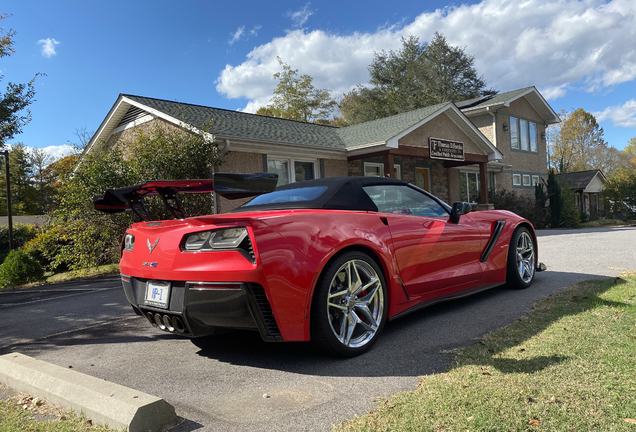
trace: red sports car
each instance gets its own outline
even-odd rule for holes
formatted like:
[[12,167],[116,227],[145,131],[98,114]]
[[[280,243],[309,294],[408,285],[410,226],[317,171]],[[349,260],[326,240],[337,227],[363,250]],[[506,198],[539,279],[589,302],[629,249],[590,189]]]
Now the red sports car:
[[[128,229],[123,240],[120,267],[125,293],[135,312],[148,318],[151,324],[159,329],[190,337],[207,336],[222,328],[257,329],[265,341],[316,341],[326,349],[343,356],[356,356],[368,350],[375,343],[387,321],[440,301],[460,297],[506,283],[515,288],[529,288],[537,272],[546,267],[538,263],[536,234],[530,222],[508,211],[483,211],[471,213],[468,203],[455,202],[452,208],[432,195],[408,183],[390,178],[368,177],[327,178],[285,185],[275,189],[276,174],[216,174],[213,180],[158,181],[109,191],[94,200],[96,209],[109,212],[133,210],[144,220]],[[229,213],[183,219],[178,193],[212,191],[229,198],[258,196]],[[152,221],[143,203],[143,196],[160,194],[177,219]]]

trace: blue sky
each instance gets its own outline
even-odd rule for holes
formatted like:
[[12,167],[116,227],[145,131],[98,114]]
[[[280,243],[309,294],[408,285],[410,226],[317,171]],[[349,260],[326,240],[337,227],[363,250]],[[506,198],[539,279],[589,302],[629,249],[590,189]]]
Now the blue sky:
[[294,68],[313,77],[316,87],[330,89],[335,97],[368,80],[367,67],[376,51],[400,48],[400,38],[412,34],[427,42],[436,30],[445,35],[451,44],[465,47],[489,86],[502,92],[535,85],[557,112],[581,107],[597,115],[609,143],[622,150],[636,130],[636,0],[524,0],[489,0],[455,3],[436,1],[385,2],[339,1],[302,2],[290,1],[264,2],[155,1],[151,2],[96,1],[12,1],[0,10],[13,16],[0,22],[0,26],[16,30],[15,55],[0,59],[1,83],[29,81],[37,71],[47,74],[36,81],[37,100],[32,106],[33,121],[10,143],[23,142],[29,147],[44,148],[59,156],[68,141],[76,141],[75,128],[97,129],[119,94],[126,93],[251,112],[266,104],[276,84],[271,75],[280,69],[275,56],[279,56]]

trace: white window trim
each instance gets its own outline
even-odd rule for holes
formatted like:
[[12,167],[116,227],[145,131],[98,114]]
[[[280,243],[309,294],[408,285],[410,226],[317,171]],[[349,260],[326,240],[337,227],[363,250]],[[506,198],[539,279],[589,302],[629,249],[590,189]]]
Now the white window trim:
[[[370,162],[364,162],[363,165],[363,176],[365,176],[367,166],[372,167],[380,168],[380,177],[384,177],[384,164],[382,163]],[[398,174],[398,179],[401,179],[401,166],[398,164],[394,164],[394,174],[396,170]]]
[[318,160],[314,159],[300,158],[292,158],[284,156],[269,155],[268,153],[267,157],[267,161],[274,160],[283,160],[288,162],[289,176],[289,183],[296,183],[295,172],[295,162],[308,162],[313,163],[314,171],[314,179],[320,179],[320,173]]
[[[521,174],[514,174],[513,172],[512,176],[513,182],[513,186],[520,186],[522,185],[521,181]],[[515,178],[519,179],[517,180],[519,181],[515,181]]]
[[[511,115],[509,117],[509,123],[510,145],[511,149],[517,151],[521,152],[534,154],[538,154],[539,141],[537,137],[538,129],[538,125],[537,123],[527,119],[515,117]],[[522,120],[527,123],[526,132],[526,136],[528,148],[527,150],[522,148],[521,125]],[[515,123],[515,127],[517,132],[517,147],[514,147],[512,141],[512,136],[513,122]],[[531,134],[530,130],[532,129],[531,125],[534,125],[535,132],[534,141],[537,147],[535,150],[532,150],[532,143]]]
[[467,198],[470,203],[476,203],[476,200],[472,199],[471,201],[468,176],[470,174],[476,175],[475,176],[478,196],[481,192],[480,188],[481,184],[480,179],[479,172],[472,171],[466,170],[460,170],[460,181],[461,179],[461,174],[466,174],[466,188]]
[[[523,186],[532,186],[531,179],[531,175],[527,174],[523,174],[522,177],[522,182]],[[528,182],[526,184],[526,180],[527,178]]]
[[[540,183],[540,176],[538,175],[532,175],[531,185],[533,186]],[[536,184],[534,182],[535,178],[536,180]]]

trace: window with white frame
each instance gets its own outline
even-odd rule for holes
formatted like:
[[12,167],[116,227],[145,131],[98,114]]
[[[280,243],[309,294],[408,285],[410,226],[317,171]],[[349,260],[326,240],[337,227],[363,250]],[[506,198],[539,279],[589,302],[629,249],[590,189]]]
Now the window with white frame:
[[[364,162],[364,176],[373,176],[384,177],[384,164],[380,163]],[[394,178],[401,179],[401,166],[398,164],[394,164]]]
[[536,152],[538,151],[537,144],[537,131],[536,124],[531,122],[529,125],[530,125],[529,129],[530,147],[530,151],[532,152]]
[[466,172],[460,171],[460,200],[471,203],[480,203],[480,190],[479,173],[475,172]]
[[285,158],[272,156],[267,158],[267,171],[271,173],[278,173],[278,181],[277,186],[308,180],[319,178],[319,174],[317,168],[317,160],[308,160]]
[[518,123],[518,119],[514,117],[510,116],[510,130],[511,148],[514,149],[519,149],[519,144]]
[[539,184],[540,182],[540,176],[536,175],[533,175],[532,178],[532,186],[535,186]]
[[526,174],[524,174],[523,177],[523,186],[531,186],[531,176]]
[[521,186],[521,174],[514,174],[512,175],[513,179],[513,186]]
[[510,137],[511,149],[529,152],[538,152],[537,135],[537,127],[536,123],[510,116]]

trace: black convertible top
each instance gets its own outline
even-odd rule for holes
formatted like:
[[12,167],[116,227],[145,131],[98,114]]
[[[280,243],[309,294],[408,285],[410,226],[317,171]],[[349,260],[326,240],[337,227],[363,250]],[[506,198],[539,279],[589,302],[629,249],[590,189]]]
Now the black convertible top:
[[[368,195],[362,188],[366,186],[387,185],[404,185],[417,190],[436,200],[442,206],[450,211],[450,207],[432,195],[404,181],[386,177],[334,177],[298,182],[277,187],[271,194],[275,194],[280,191],[297,189],[326,187],[326,190],[314,199],[301,201],[290,201],[261,204],[252,204],[251,201],[231,211],[236,212],[267,210],[296,209],[327,209],[336,210],[369,211],[377,212],[378,208]],[[268,193],[257,198],[259,201],[268,198]]]

